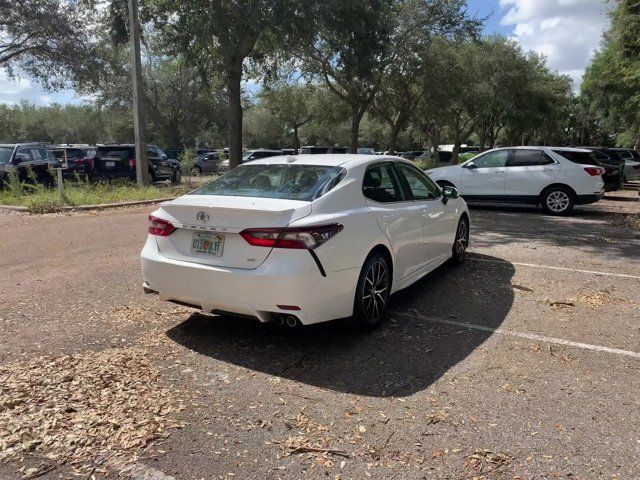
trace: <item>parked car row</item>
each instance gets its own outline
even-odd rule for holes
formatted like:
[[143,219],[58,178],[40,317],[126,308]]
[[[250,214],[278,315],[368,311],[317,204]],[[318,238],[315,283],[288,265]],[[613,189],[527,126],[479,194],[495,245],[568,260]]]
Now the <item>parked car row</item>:
[[[76,177],[87,178],[91,181],[132,180],[136,180],[136,163],[135,144],[107,144],[94,146],[86,145],[58,145],[49,147],[57,159],[65,166],[63,174],[67,179]],[[147,145],[148,172],[152,181],[171,181],[175,183],[180,183],[182,174],[180,162],[174,159],[170,159],[162,149],[154,145]]]
[[13,144],[0,144],[0,189],[4,186],[8,180],[11,173],[16,173],[17,177],[20,181],[29,183],[34,181],[49,186],[54,186],[54,179],[51,173],[51,168],[60,168],[61,164],[47,147],[47,146],[41,143],[15,143]]

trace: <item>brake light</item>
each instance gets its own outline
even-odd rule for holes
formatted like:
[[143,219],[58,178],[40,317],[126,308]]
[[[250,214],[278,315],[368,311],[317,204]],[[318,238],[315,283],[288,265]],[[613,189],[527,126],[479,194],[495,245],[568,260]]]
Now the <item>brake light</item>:
[[640,164],[636,164],[638,165],[633,165],[632,168],[638,170],[640,170]]
[[243,230],[240,234],[250,245],[274,248],[301,249],[315,249],[327,241],[342,230],[343,226],[339,224],[329,224],[306,227],[282,228],[255,228]]
[[133,159],[129,159],[129,165],[131,169],[132,167],[132,169],[136,167],[136,160],[134,157]]
[[584,169],[589,175],[594,176],[600,176],[604,174],[606,172],[604,168],[598,167],[585,167]]
[[177,228],[170,222],[166,220],[155,217],[152,214],[149,218],[150,223],[148,229],[148,233],[152,235],[161,236],[165,237],[171,235]]

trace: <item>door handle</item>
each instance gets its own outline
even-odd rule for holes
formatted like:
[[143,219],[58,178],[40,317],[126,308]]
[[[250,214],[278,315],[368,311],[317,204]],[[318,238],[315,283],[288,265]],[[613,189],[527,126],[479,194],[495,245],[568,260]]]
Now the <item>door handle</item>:
[[382,216],[382,220],[386,222],[386,221],[390,221],[395,219],[397,218],[397,214],[388,214]]
[[496,170],[495,173],[504,173],[504,170]]

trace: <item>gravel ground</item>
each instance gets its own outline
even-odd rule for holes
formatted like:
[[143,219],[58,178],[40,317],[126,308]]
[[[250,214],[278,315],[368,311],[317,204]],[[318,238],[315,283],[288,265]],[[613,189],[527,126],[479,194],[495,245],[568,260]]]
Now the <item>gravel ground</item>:
[[[2,244],[0,291],[0,478],[104,478],[108,476],[148,479],[325,479],[466,479],[479,478],[564,479],[640,478],[640,234],[631,228],[638,212],[637,192],[622,192],[580,209],[571,218],[552,218],[531,207],[473,207],[472,241],[468,261],[459,268],[444,267],[393,298],[390,320],[370,335],[357,334],[338,322],[290,331],[236,319],[207,316],[141,294],[138,259],[150,207],[44,216],[1,214]],[[136,435],[133,421],[144,422],[145,436]],[[128,437],[117,436],[118,425],[126,425]],[[14,405],[18,387],[26,403]],[[132,414],[143,407],[149,415]],[[64,437],[72,430],[78,441]]]

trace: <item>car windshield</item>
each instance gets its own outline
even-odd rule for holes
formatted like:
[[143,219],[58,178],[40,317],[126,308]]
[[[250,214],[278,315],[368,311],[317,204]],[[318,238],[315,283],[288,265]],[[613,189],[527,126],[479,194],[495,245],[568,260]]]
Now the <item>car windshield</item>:
[[15,147],[0,147],[0,164],[5,163],[9,163],[11,160],[12,155],[14,148]]
[[209,195],[255,197],[310,201],[324,194],[336,185],[344,175],[344,169],[339,167],[306,165],[276,164],[275,165],[262,164],[258,165],[241,165],[228,174],[191,193],[197,195]]
[[588,152],[572,151],[556,150],[552,150],[557,154],[574,163],[580,164],[593,165],[600,165],[600,164],[593,154]]

